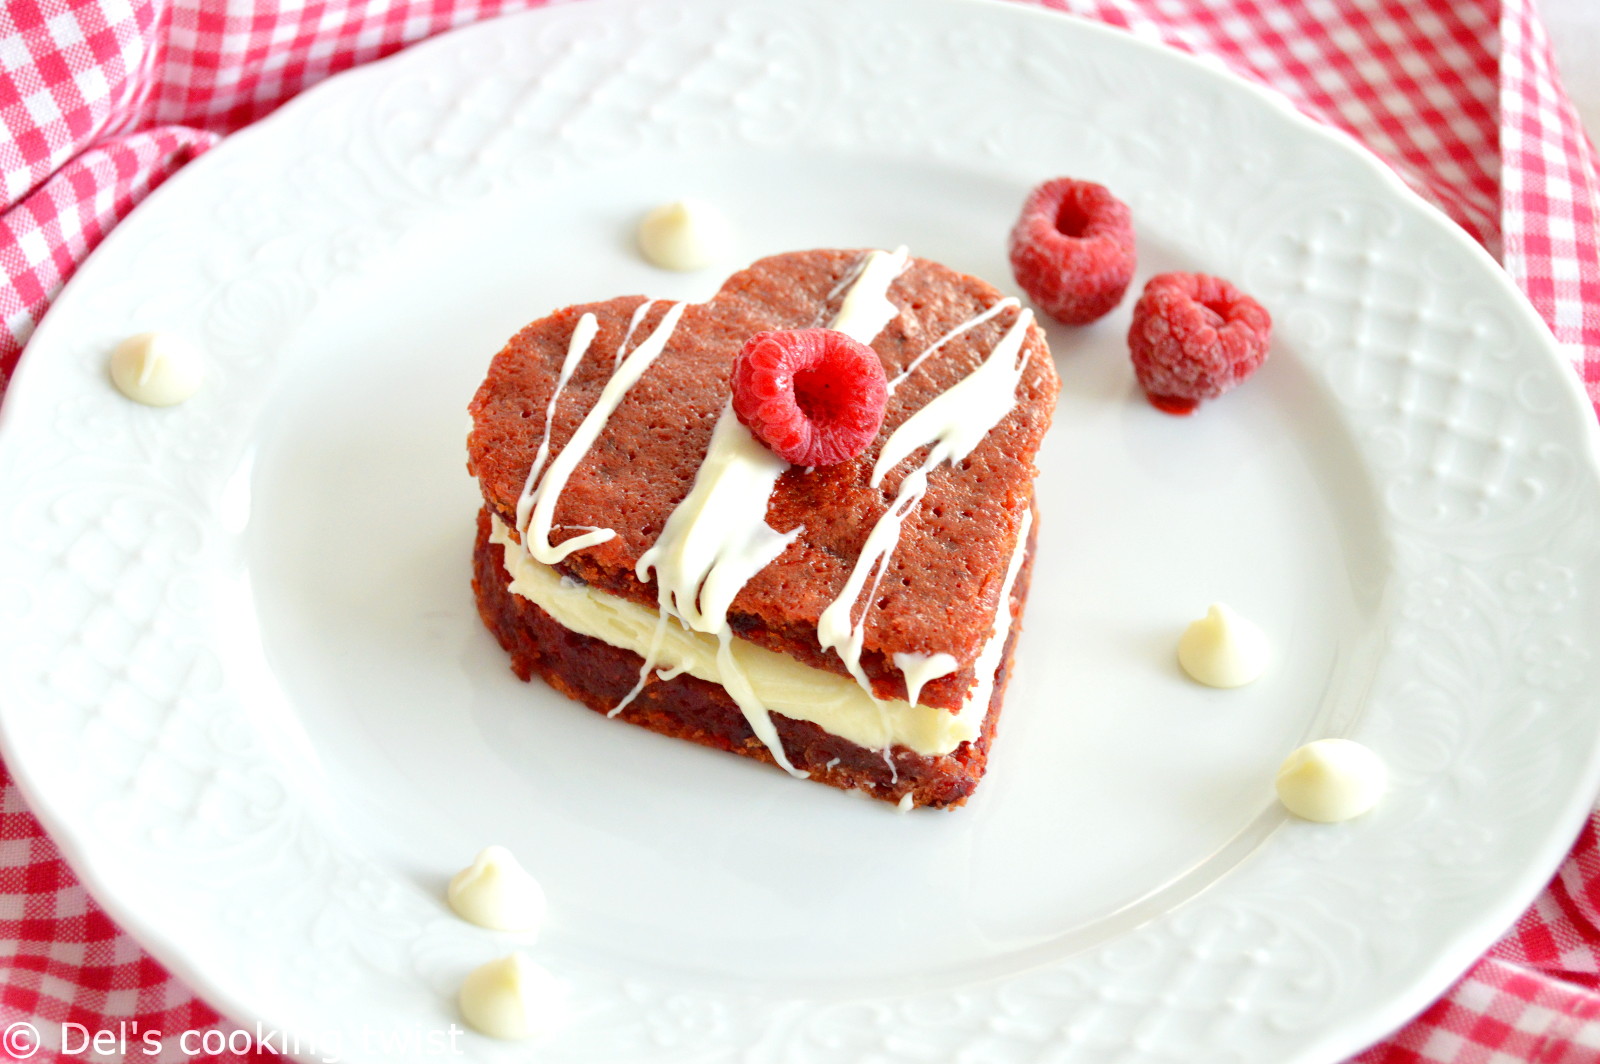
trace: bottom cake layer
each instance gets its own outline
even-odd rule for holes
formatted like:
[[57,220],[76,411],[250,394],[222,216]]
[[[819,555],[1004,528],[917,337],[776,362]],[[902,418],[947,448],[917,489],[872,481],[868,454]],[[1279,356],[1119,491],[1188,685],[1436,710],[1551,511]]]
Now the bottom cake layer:
[[[859,790],[883,801],[940,807],[961,806],[973,792],[986,767],[987,756],[1007,684],[1009,668],[1031,573],[1033,546],[1031,541],[1011,595],[1012,622],[979,738],[941,756],[929,756],[895,745],[888,757],[827,732],[815,724],[772,713],[772,719],[789,761],[813,780],[846,790]],[[525,681],[537,675],[558,691],[600,713],[609,713],[636,684],[644,660],[636,653],[566,629],[535,604],[511,592],[501,546],[490,541],[491,519],[486,509],[479,513],[473,584],[481,617],[510,655],[513,672]],[[736,702],[718,685],[684,673],[666,681],[654,675],[617,718],[668,736],[688,740],[776,765],[772,754],[752,730]]]

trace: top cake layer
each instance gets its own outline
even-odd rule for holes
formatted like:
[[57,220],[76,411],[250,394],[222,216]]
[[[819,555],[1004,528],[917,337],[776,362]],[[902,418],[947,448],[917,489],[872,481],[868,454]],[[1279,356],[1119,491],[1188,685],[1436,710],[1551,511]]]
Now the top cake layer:
[[[683,308],[660,353],[621,398],[559,492],[549,539],[553,545],[601,527],[616,535],[557,561],[557,569],[598,588],[654,608],[657,590],[636,577],[635,568],[693,485],[728,397],[732,361],[756,331],[829,326],[868,252],[820,250],[769,257],[732,276],[712,300]],[[979,369],[1018,322],[1022,310],[990,285],[927,260],[911,259],[886,292],[897,313],[871,341],[892,383],[883,428],[863,455],[833,467],[783,471],[767,503],[766,525],[781,533],[802,529],[775,560],[755,573],[733,599],[727,621],[739,636],[832,672],[847,672],[843,659],[820,646],[816,627],[825,610],[844,590],[869,534],[929,450],[921,446],[871,482],[884,445],[911,416]],[[880,698],[907,697],[896,655],[951,655],[956,668],[922,687],[918,702],[956,712],[975,678],[973,667],[994,625],[1002,581],[1032,500],[1033,461],[1049,423],[1058,384],[1041,331],[1029,323],[1020,337],[1021,372],[1010,408],[963,459],[929,470],[926,494],[906,516],[878,587],[869,580],[851,615],[863,623],[860,665]],[[491,510],[514,529],[527,477],[547,441],[543,470],[563,451],[624,357],[655,334],[673,305],[635,296],[567,308],[525,327],[496,357],[473,403],[468,463]],[[597,331],[585,349],[572,338],[584,314],[591,314]],[[570,349],[585,350],[564,385],[559,380]],[[559,388],[545,440],[547,407]]]

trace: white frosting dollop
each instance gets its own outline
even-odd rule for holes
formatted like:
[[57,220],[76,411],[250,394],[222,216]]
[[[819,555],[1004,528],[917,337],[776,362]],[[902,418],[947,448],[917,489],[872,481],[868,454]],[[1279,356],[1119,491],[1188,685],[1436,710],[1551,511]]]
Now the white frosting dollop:
[[697,199],[682,199],[656,208],[647,213],[639,224],[637,238],[640,249],[647,260],[658,267],[680,271],[697,270],[729,256],[733,243],[733,230],[726,218],[712,205]]
[[1270,656],[1266,635],[1260,628],[1219,602],[1210,606],[1206,616],[1190,624],[1178,642],[1178,656],[1181,666],[1194,680],[1212,687],[1229,688],[1245,685],[1256,679],[1264,672]]
[[524,869],[509,850],[500,846],[489,846],[481,851],[470,865],[450,879],[447,896],[451,908],[465,920],[486,928],[505,931],[536,931],[543,922],[547,908],[546,895],[536,879]]
[[568,993],[565,985],[548,971],[520,953],[513,953],[477,967],[465,977],[458,998],[462,1018],[477,1031],[495,1038],[513,1040],[548,1036],[564,1025],[568,1014]]
[[203,360],[197,349],[181,338],[169,333],[145,332],[127,338],[117,345],[110,358],[110,372],[114,384],[128,398],[150,406],[170,406],[188,399],[198,391],[204,376]]
[[1276,778],[1276,790],[1281,801],[1291,813],[1308,820],[1331,823],[1350,819],[1366,813],[1376,805],[1387,787],[1388,772],[1384,762],[1368,747],[1348,739],[1321,739],[1299,747],[1283,761]]

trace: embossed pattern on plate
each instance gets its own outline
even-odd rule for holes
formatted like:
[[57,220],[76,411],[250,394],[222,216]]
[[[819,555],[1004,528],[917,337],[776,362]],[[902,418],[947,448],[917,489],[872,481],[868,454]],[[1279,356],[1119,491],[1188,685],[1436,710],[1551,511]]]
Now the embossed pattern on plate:
[[[0,417],[0,725],[7,759],[40,816],[105,907],[223,1010],[356,1059],[429,1059],[425,1043],[377,1050],[373,1032],[443,1028],[460,974],[508,945],[450,918],[434,888],[457,854],[431,862],[373,834],[353,788],[388,796],[381,766],[353,780],[340,741],[371,723],[330,693],[317,703],[311,653],[284,634],[281,576],[316,552],[292,536],[347,504],[310,480],[301,512],[282,483],[319,358],[319,329],[370,341],[357,318],[418,276],[506,318],[479,327],[448,304],[399,299],[382,314],[425,334],[434,318],[493,337],[581,292],[590,275],[504,307],[469,290],[505,283],[487,265],[452,282],[456,243],[505,267],[480,225],[509,203],[532,212],[508,234],[565,233],[553,203],[617,229],[594,232],[596,271],[628,269],[624,229],[652,175],[710,174],[761,250],[906,237],[916,251],[1003,280],[1000,232],[1024,188],[1062,170],[1106,180],[1135,207],[1145,262],[1233,276],[1276,312],[1276,357],[1251,388],[1180,426],[1140,408],[1115,357],[1115,331],[1051,334],[1069,386],[1044,482],[1050,550],[1094,553],[1085,514],[1137,542],[1160,517],[1137,501],[1164,490],[1211,526],[1250,522],[1250,510],[1212,513],[1162,466],[1179,449],[1234,454],[1236,426],[1275,428],[1311,511],[1272,527],[1328,529],[1327,564],[1285,565],[1283,586],[1253,589],[1282,622],[1287,670],[1304,683],[1285,723],[1250,701],[1202,705],[1261,725],[1237,762],[1256,772],[1283,735],[1351,734],[1383,751],[1395,780],[1382,814],[1332,830],[1285,823],[1248,779],[1195,859],[1082,900],[1083,916],[929,963],[927,977],[887,970],[822,993],[798,946],[786,981],[740,977],[746,946],[670,962],[628,955],[627,934],[596,944],[576,903],[541,954],[574,984],[580,1014],[543,1060],[1325,1061],[1355,1050],[1424,1005],[1524,907],[1566,851],[1600,779],[1594,638],[1600,627],[1600,498],[1588,412],[1540,324],[1487,256],[1370,158],[1243,82],[1105,29],[1026,9],[953,0],[679,5],[594,0],[469,28],[331,81],[192,165],[143,205],[87,263],[36,334]],[[1023,878],[1074,872],[1030,862],[1055,822],[1093,842],[1095,814],[1010,804],[1031,767],[1022,737],[1053,734],[1034,705],[1056,697],[1050,642],[1092,637],[1091,604],[1149,593],[1145,615],[1163,619],[1156,579],[1102,577],[1084,603],[1048,574],[1036,593],[995,774],[961,820],[905,820],[906,853],[956,839]],[[130,407],[105,381],[104,356],[124,334],[156,326],[191,334],[214,359],[204,395],[169,412]],[[880,833],[877,809],[789,789],[770,809],[771,823]],[[473,334],[462,371],[424,370],[404,400],[458,414],[492,346]],[[1129,719],[1216,741],[1177,681],[1171,710],[1128,707]],[[761,801],[785,779],[733,774],[708,765],[718,798]],[[1304,621],[1332,650],[1296,644],[1295,593],[1340,614]],[[1090,750],[1120,707],[1115,689],[1073,728]],[[570,864],[610,859],[597,835],[549,845]],[[1119,472],[1126,496],[1069,465],[1089,458]],[[420,792],[451,802],[464,777],[417,779]],[[474,1059],[522,1059],[525,1050],[473,1039]],[[795,222],[785,204],[815,201],[842,213]],[[1160,825],[1112,808],[1102,816],[1134,834]],[[415,757],[372,731],[373,757]],[[352,343],[353,380],[382,363]],[[347,526],[367,534],[390,517],[366,510]],[[470,524],[471,485],[444,524]],[[402,572],[418,557],[397,547],[379,560]],[[1104,739],[1131,766],[1138,743]],[[1271,509],[1271,475],[1251,498]],[[474,624],[456,602],[451,631]]]

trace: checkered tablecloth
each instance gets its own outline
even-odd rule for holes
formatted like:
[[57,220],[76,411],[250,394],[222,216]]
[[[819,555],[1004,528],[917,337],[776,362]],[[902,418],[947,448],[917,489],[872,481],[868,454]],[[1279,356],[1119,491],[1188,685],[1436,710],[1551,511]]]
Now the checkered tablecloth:
[[[1283,92],[1313,117],[1353,133],[1496,254],[1550,326],[1595,401],[1600,401],[1600,249],[1596,157],[1556,79],[1549,44],[1531,0],[1044,0],[1047,6],[1104,20],[1136,34],[1224,60],[1234,70]],[[147,192],[195,156],[316,81],[455,26],[537,4],[532,0],[3,0],[0,14],[0,392],[51,299],[95,245]],[[127,1029],[226,1033],[232,1029],[109,920],[78,884],[0,766],[0,1023],[79,1024],[89,1031]],[[1600,837],[1592,820],[1554,881],[1512,931],[1421,1017],[1356,1059],[1364,1064],[1600,1061]],[[95,1060],[145,1060],[135,1034],[127,1049]],[[253,1049],[203,1059],[276,1059]],[[45,1047],[32,1060],[73,1060]],[[0,1045],[0,1058],[19,1055],[17,1045]]]

